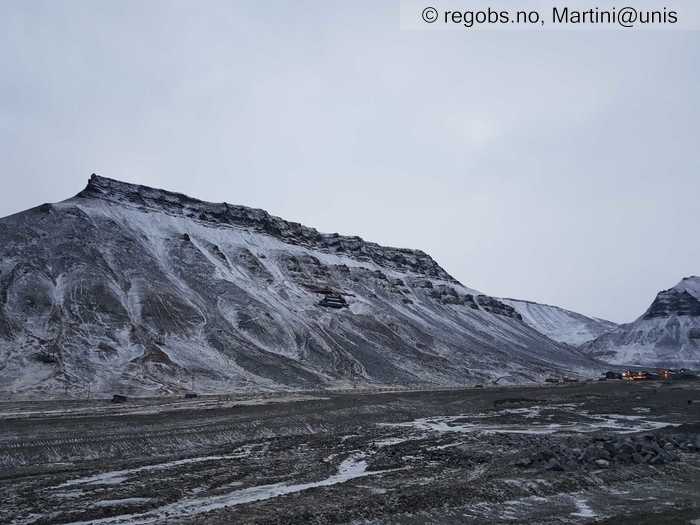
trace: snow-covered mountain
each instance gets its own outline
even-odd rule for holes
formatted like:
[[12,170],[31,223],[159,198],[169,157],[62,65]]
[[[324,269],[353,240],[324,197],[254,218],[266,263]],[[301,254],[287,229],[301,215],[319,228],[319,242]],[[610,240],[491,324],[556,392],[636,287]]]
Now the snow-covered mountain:
[[538,331],[556,341],[574,346],[578,346],[616,328],[618,324],[602,319],[589,317],[560,307],[522,300],[504,298],[499,301],[511,306],[521,315],[524,322]]
[[552,373],[588,373],[598,365],[584,354],[561,347],[524,323],[513,307],[460,284],[422,251],[383,247],[357,238],[325,233],[246,207],[203,202],[175,193],[129,184],[93,175],[84,191],[61,203],[46,204],[0,220],[0,391],[21,394],[108,392],[158,393],[180,391],[193,383],[199,391],[220,391],[362,385],[464,385],[505,377],[502,382],[537,381]]
[[614,330],[580,347],[592,356],[611,363],[647,366],[694,367],[700,366],[700,277],[692,276],[685,278],[673,288],[660,292],[647,311],[638,319],[632,323],[621,325]]

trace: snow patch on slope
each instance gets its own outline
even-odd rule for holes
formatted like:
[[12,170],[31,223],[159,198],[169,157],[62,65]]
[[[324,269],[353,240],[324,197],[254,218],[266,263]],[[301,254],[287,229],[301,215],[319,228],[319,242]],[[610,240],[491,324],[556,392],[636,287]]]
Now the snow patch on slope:
[[522,317],[524,322],[539,332],[556,341],[565,343],[573,346],[577,346],[596,338],[602,334],[612,330],[617,326],[615,323],[601,319],[588,317],[559,307],[528,301],[505,298],[500,300],[516,309]]

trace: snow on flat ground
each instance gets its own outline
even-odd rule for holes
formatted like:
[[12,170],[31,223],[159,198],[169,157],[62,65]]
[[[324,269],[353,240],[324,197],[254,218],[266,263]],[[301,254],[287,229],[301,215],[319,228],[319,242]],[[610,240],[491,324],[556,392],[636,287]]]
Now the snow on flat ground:
[[105,472],[92,476],[70,480],[59,485],[55,488],[62,488],[80,485],[110,485],[119,484],[127,480],[131,475],[149,471],[164,470],[194,463],[223,461],[242,458],[250,454],[249,447],[243,447],[240,453],[230,455],[197,457],[174,461],[153,464],[135,468],[122,470]]
[[[502,434],[551,434],[559,432],[586,433],[604,430],[616,433],[630,433],[649,431],[675,425],[671,423],[658,421],[642,415],[592,414],[571,404],[564,404],[544,407],[540,406],[502,410],[487,414],[444,416],[417,419],[409,422],[384,424],[388,426],[414,428],[421,431],[470,433],[479,432]],[[576,415],[576,421],[566,422],[574,419]]]

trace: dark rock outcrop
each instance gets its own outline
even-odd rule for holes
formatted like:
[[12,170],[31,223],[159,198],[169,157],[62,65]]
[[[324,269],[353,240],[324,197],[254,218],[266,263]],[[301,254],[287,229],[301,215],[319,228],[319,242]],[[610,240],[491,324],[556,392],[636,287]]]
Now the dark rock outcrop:
[[643,319],[666,318],[674,315],[681,316],[700,317],[700,300],[684,290],[670,289],[659,293],[654,301],[642,318]]

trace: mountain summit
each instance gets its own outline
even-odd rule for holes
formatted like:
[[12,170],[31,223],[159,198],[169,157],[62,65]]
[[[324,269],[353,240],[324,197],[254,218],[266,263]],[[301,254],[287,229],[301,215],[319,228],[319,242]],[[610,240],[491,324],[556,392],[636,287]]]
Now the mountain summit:
[[423,251],[382,247],[355,237],[329,234],[246,207],[204,202],[176,193],[130,184],[93,175],[84,191],[64,202],[42,205],[0,220],[0,390],[20,395],[83,394],[87,392],[158,393],[177,392],[192,387],[207,392],[385,385],[421,386],[474,384],[486,381],[521,382],[539,380],[552,373],[584,373],[597,366],[587,356],[563,347],[527,326],[513,307],[460,284]]
[[582,349],[599,359],[614,363],[646,366],[693,367],[700,365],[700,276],[691,276],[683,279],[674,287],[660,292],[645,313],[638,319],[632,323],[621,325],[616,329],[583,346]]

